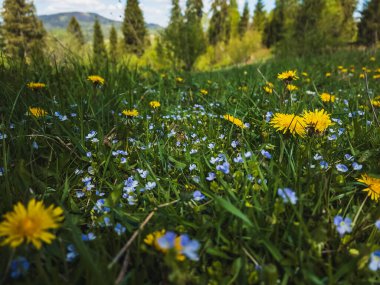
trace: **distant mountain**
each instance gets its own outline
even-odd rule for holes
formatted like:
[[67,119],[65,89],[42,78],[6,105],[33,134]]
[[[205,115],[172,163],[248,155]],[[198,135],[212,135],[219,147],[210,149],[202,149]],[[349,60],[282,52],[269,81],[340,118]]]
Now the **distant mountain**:
[[[93,31],[93,23],[97,17],[102,27],[103,32],[105,37],[108,38],[109,32],[113,24],[120,34],[121,33],[120,28],[121,30],[122,22],[120,21],[112,20],[104,17],[95,13],[70,12],[66,13],[62,13],[47,15],[43,15],[39,16],[40,20],[43,22],[44,26],[47,31],[57,35],[62,33],[66,29],[71,19],[74,15],[80,24],[85,37],[88,42],[92,39]],[[152,24],[148,23],[146,25],[149,33],[156,33],[164,28],[156,24]]]

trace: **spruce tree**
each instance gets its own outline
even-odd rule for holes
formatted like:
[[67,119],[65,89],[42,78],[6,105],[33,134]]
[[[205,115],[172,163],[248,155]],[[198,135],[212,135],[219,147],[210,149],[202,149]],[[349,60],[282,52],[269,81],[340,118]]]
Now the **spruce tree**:
[[298,9],[299,9],[299,0],[276,0],[275,7],[272,11],[270,16],[270,20],[265,25],[263,36],[263,42],[267,47],[271,47],[274,45],[281,46],[280,51],[285,52],[290,49],[292,49],[290,45],[294,43],[293,33],[294,29],[294,24]]
[[156,51],[162,53],[163,51],[167,51],[169,57],[173,63],[175,68],[181,65],[181,55],[183,52],[183,40],[184,18],[179,4],[179,0],[172,0],[172,5],[170,18],[169,23],[167,27],[163,32],[161,38],[162,36],[162,41],[158,47],[157,45],[158,50]]
[[210,21],[208,32],[208,37],[210,45],[215,45],[219,42],[223,41],[227,43],[229,41],[231,28],[230,21],[228,14],[228,5],[226,0],[215,0],[211,7],[212,15]]
[[96,18],[95,21],[94,25],[93,46],[93,51],[94,61],[96,65],[103,63],[104,63],[107,56],[107,54],[105,46],[104,39],[100,23],[99,22],[98,18]]
[[253,24],[253,29],[262,33],[264,31],[266,20],[266,13],[264,5],[262,0],[258,0],[258,1],[256,4],[253,17],[253,21],[252,26]]
[[203,53],[206,47],[204,34],[202,24],[203,11],[198,9],[202,6],[201,1],[193,0],[187,0],[186,4],[185,19],[185,23],[183,31],[183,43],[182,45],[184,48],[182,57],[185,65],[185,70],[190,70],[198,57]]
[[46,33],[40,20],[36,17],[34,4],[27,2],[24,0],[5,0],[3,3],[3,12],[2,14],[4,23],[3,26],[3,33],[7,54],[13,57],[17,57],[22,59],[33,56],[41,56],[43,51],[44,43],[44,38]]
[[147,33],[146,30],[144,19],[142,11],[139,6],[139,0],[127,0],[125,11],[125,15],[123,24],[122,29],[124,35],[124,39],[127,50],[140,56],[143,53],[145,44],[145,37]]
[[118,52],[117,53],[118,47],[118,43],[117,32],[114,26],[112,26],[110,31],[110,35],[109,42],[110,42],[109,47],[109,52],[110,60],[113,62],[115,62],[117,58]]
[[297,15],[294,29],[294,33],[293,37],[297,39],[297,44],[295,45],[299,54],[315,53],[319,52],[323,49],[325,44],[323,39],[328,35],[324,35],[322,30],[320,28],[319,23],[323,21],[322,12],[324,11],[326,4],[326,0],[304,0],[299,9]]
[[67,28],[67,32],[73,36],[76,40],[79,45],[84,45],[85,41],[84,36],[82,32],[81,27],[79,23],[75,17],[73,16],[70,21]]
[[[283,37],[283,33],[285,21],[285,11],[284,7],[283,2],[282,0],[276,0],[275,8],[272,11],[270,17],[270,21],[267,22],[265,26],[264,31],[263,43],[269,48],[273,45],[280,41]],[[255,26],[255,19],[253,25]]]
[[238,9],[238,5],[236,0],[230,0],[230,2],[228,8],[228,16],[230,27],[230,37],[232,37],[233,38],[238,36],[239,32],[240,14]]
[[240,20],[239,25],[239,35],[241,39],[245,34],[248,28],[249,24],[249,9],[248,2],[245,2],[243,13]]
[[364,3],[363,9],[361,13],[361,20],[358,26],[358,42],[367,46],[375,45],[376,46],[379,40],[380,34],[380,1],[376,0],[371,0]]

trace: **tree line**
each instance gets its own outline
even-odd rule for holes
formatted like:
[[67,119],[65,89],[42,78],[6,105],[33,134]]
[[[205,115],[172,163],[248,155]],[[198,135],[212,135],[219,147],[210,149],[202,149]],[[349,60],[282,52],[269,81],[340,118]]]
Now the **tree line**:
[[[355,20],[355,11],[357,7],[357,0],[276,0],[274,9],[266,13],[263,0],[258,0],[252,10],[252,18],[248,1],[245,2],[243,12],[239,13],[239,8],[236,0],[213,0],[209,13],[205,14],[203,0],[187,0],[184,10],[180,8],[179,0],[172,0],[169,24],[154,41],[155,51],[160,58],[168,60],[176,68],[192,69],[198,58],[210,48],[228,44],[235,39],[255,40],[278,53],[303,55],[327,52],[349,44],[358,44],[368,46],[376,46],[379,40],[380,24],[380,0],[367,0],[360,12],[360,18]],[[0,31],[0,47],[8,56],[24,59],[42,55],[46,41],[46,32],[41,21],[37,18],[34,3],[26,0],[4,0],[2,16],[3,20]],[[134,54],[139,57],[143,55],[147,47],[152,44],[149,39],[142,11],[137,0],[127,0],[124,13],[124,19],[121,30],[123,38],[119,43],[117,30],[113,26],[110,32],[108,50],[106,46],[100,23],[95,19],[92,52],[95,63],[101,63],[106,61],[117,62],[121,53]],[[66,30],[79,46],[84,46],[85,40],[79,23],[73,16]],[[261,36],[253,39],[252,31]],[[124,48],[122,53],[118,47],[121,43]]]

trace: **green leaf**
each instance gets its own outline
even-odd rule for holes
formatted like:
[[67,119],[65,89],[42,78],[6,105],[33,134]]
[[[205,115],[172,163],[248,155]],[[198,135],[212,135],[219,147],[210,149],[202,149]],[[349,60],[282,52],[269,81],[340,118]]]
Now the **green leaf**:
[[239,218],[248,225],[252,227],[253,225],[247,216],[243,213],[236,207],[228,201],[220,197],[216,197],[215,200],[219,205],[227,211]]

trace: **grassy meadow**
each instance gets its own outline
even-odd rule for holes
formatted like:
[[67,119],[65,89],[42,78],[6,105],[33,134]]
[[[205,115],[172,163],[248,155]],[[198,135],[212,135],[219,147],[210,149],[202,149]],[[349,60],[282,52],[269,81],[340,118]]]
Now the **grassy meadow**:
[[[1,63],[0,72],[0,216],[0,242],[0,284],[301,284],[379,284],[380,251],[380,211],[378,200],[380,193],[380,86],[380,57],[357,51],[347,51],[328,56],[286,59],[274,58],[262,63],[210,72],[192,73],[158,72],[147,68],[135,70],[110,64],[100,69],[81,64],[76,58],[63,65],[49,65],[42,62],[27,66]],[[33,199],[61,208],[63,218],[41,245],[25,240],[19,245],[7,243],[7,234],[1,224],[19,201],[26,206]],[[316,125],[294,124],[306,111],[326,110],[325,126],[318,131]],[[277,114],[293,114],[288,128],[281,128],[273,122]],[[278,73],[295,70],[297,75],[280,81]],[[29,85],[33,81],[47,86]]]

